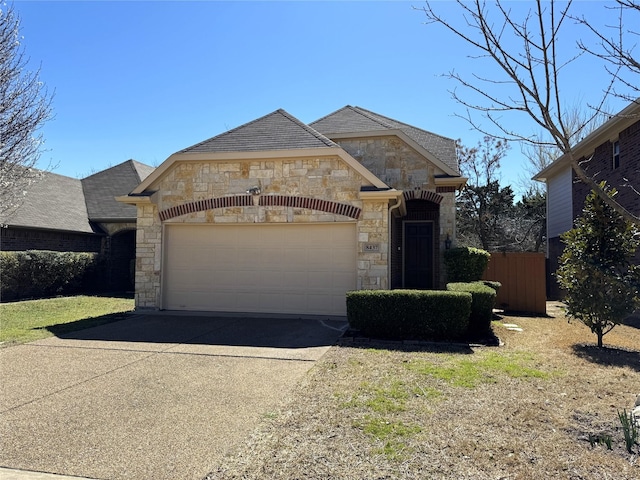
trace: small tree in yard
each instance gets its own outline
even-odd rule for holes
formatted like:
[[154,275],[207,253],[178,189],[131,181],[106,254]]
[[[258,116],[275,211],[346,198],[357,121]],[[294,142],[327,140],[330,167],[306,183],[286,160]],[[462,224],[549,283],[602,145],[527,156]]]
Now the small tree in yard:
[[[593,190],[587,197],[581,216],[576,219],[574,228],[561,236],[566,247],[560,259],[560,266],[556,274],[560,285],[564,290],[568,316],[581,321],[597,335],[598,346],[602,348],[602,337],[620,323],[639,306],[638,283],[640,279],[638,267],[631,262],[639,244],[636,227],[602,200]],[[607,190],[604,181],[601,186],[612,197],[616,195],[616,190]]]

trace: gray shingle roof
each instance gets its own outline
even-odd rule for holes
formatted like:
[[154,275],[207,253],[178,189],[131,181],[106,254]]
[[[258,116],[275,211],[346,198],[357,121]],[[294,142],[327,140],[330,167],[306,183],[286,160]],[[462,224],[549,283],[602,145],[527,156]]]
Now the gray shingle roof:
[[116,201],[114,197],[128,194],[155,169],[132,159],[120,164],[87,177],[81,180],[49,172],[42,172],[42,178],[32,184],[27,193],[22,204],[11,217],[6,219],[6,223],[11,226],[79,232],[84,233],[95,233],[89,221],[104,220],[136,221],[136,210],[134,206],[122,204]]
[[329,136],[333,134],[379,131],[389,129],[400,130],[419,145],[456,172],[459,172],[454,140],[421,129],[359,107],[353,107],[349,105],[311,123],[310,126],[322,133]]
[[118,202],[113,197],[127,195],[154,170],[154,168],[133,160],[129,160],[122,163],[87,177],[81,180],[89,219],[93,220],[128,219],[135,222],[136,216],[136,207]]
[[284,150],[293,149],[340,147],[329,139],[280,108],[274,112],[209,139],[182,150],[177,153],[204,153]]
[[42,172],[42,177],[31,185],[26,194],[23,203],[7,221],[8,226],[16,226],[79,232],[88,233],[93,233],[87,214],[81,180],[48,172]]

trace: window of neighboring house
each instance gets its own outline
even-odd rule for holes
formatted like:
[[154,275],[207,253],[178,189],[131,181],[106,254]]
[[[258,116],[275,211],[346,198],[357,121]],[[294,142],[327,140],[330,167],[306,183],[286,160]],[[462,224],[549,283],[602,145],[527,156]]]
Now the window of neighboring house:
[[620,165],[620,148],[619,141],[615,141],[614,143],[613,141],[612,162],[612,167],[613,169],[617,169]]

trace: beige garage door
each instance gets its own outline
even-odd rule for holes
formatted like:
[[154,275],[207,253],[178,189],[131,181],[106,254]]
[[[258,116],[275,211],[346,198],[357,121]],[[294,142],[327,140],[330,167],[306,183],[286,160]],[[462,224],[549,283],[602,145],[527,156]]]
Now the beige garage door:
[[164,239],[163,309],[188,310],[346,315],[345,292],[356,288],[356,224],[344,224],[252,225],[166,225]]

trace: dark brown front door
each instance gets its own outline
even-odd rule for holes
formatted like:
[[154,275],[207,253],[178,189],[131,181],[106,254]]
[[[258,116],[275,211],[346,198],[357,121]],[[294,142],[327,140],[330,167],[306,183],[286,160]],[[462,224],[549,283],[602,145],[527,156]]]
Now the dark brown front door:
[[433,222],[404,222],[404,288],[411,289],[429,289],[433,288],[434,241],[433,228]]

